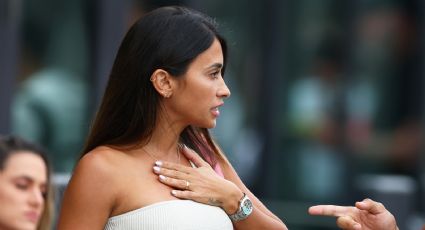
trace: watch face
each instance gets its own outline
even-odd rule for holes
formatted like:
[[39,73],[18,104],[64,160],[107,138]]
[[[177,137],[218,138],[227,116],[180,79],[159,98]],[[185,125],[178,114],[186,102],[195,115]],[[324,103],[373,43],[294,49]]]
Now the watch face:
[[252,206],[252,202],[248,199],[247,199],[243,202],[242,206],[242,210],[245,215],[249,215],[252,211],[253,207]]

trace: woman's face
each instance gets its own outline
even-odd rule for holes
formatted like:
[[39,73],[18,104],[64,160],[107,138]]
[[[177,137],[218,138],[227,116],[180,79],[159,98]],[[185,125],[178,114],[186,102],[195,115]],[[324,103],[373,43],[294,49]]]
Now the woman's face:
[[173,96],[169,99],[171,103],[169,103],[171,110],[177,113],[178,120],[181,120],[186,126],[188,124],[206,128],[213,128],[216,124],[216,120],[220,114],[219,107],[223,105],[223,99],[230,96],[230,92],[221,75],[221,69],[223,65],[223,55],[221,45],[216,38],[211,46],[205,51],[196,57],[190,65],[184,76],[176,80],[176,90],[173,91]]
[[18,152],[11,155],[6,161],[3,169],[0,173],[0,229],[27,230],[31,230],[36,229],[43,211],[45,203],[45,195],[47,191],[47,170],[44,162],[41,157],[30,152]]

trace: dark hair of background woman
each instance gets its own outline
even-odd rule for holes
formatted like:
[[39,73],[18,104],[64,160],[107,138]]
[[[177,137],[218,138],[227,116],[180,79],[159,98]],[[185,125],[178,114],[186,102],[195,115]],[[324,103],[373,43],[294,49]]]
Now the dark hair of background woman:
[[23,139],[16,136],[0,136],[0,171],[4,170],[5,165],[8,159],[14,154],[22,152],[30,152],[36,155],[41,157],[46,167],[47,171],[47,183],[48,187],[46,196],[45,197],[45,204],[42,216],[40,220],[40,223],[37,229],[40,230],[50,229],[52,223],[53,213],[53,197],[50,177],[51,173],[50,164],[44,149],[37,145],[29,142]]
[[[174,6],[159,8],[147,14],[136,22],[127,33],[120,46],[111,72],[103,99],[88,137],[84,150],[83,155],[101,145],[106,145],[118,147],[136,147],[147,143],[152,134],[158,113],[161,108],[160,101],[161,96],[154,88],[150,80],[152,73],[157,69],[165,70],[175,77],[179,77],[185,74],[190,63],[200,54],[211,46],[216,37],[220,43],[223,51],[224,61],[222,71],[223,76],[226,64],[227,46],[225,40],[219,35],[215,21],[207,16],[188,8]],[[208,162],[214,167],[218,156],[221,156],[207,129],[188,125],[181,134],[180,141],[196,151]]]

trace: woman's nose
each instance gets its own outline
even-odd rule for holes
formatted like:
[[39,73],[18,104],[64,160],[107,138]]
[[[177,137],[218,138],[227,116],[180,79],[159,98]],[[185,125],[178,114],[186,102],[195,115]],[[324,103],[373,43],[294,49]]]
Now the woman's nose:
[[38,189],[34,189],[30,191],[29,197],[29,201],[32,206],[38,207],[43,205],[44,203],[44,197],[42,191]]
[[218,97],[222,98],[226,98],[230,97],[231,93],[229,89],[223,79],[222,82],[222,83],[219,89],[217,95],[218,93]]

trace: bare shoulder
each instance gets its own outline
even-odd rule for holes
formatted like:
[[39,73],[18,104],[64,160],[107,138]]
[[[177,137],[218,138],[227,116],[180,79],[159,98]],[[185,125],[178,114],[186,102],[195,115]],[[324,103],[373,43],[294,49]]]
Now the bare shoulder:
[[83,156],[79,161],[77,165],[73,174],[72,179],[77,180],[80,182],[98,182],[101,187],[102,179],[107,180],[112,183],[115,176],[116,178],[116,169],[118,168],[118,164],[120,160],[120,157],[123,153],[114,149],[105,146],[101,146],[91,151]]
[[100,173],[109,173],[111,168],[115,167],[115,161],[120,159],[124,153],[115,149],[105,146],[101,146],[94,149],[83,156],[78,163],[75,171],[82,170],[94,170]]
[[119,182],[116,172],[118,167],[116,164],[120,157],[123,153],[108,147],[100,147],[93,150],[82,157],[78,163],[75,169],[64,195],[61,212],[59,220],[59,229],[99,229],[103,227],[109,217],[111,212],[114,207],[118,191],[115,184]]

